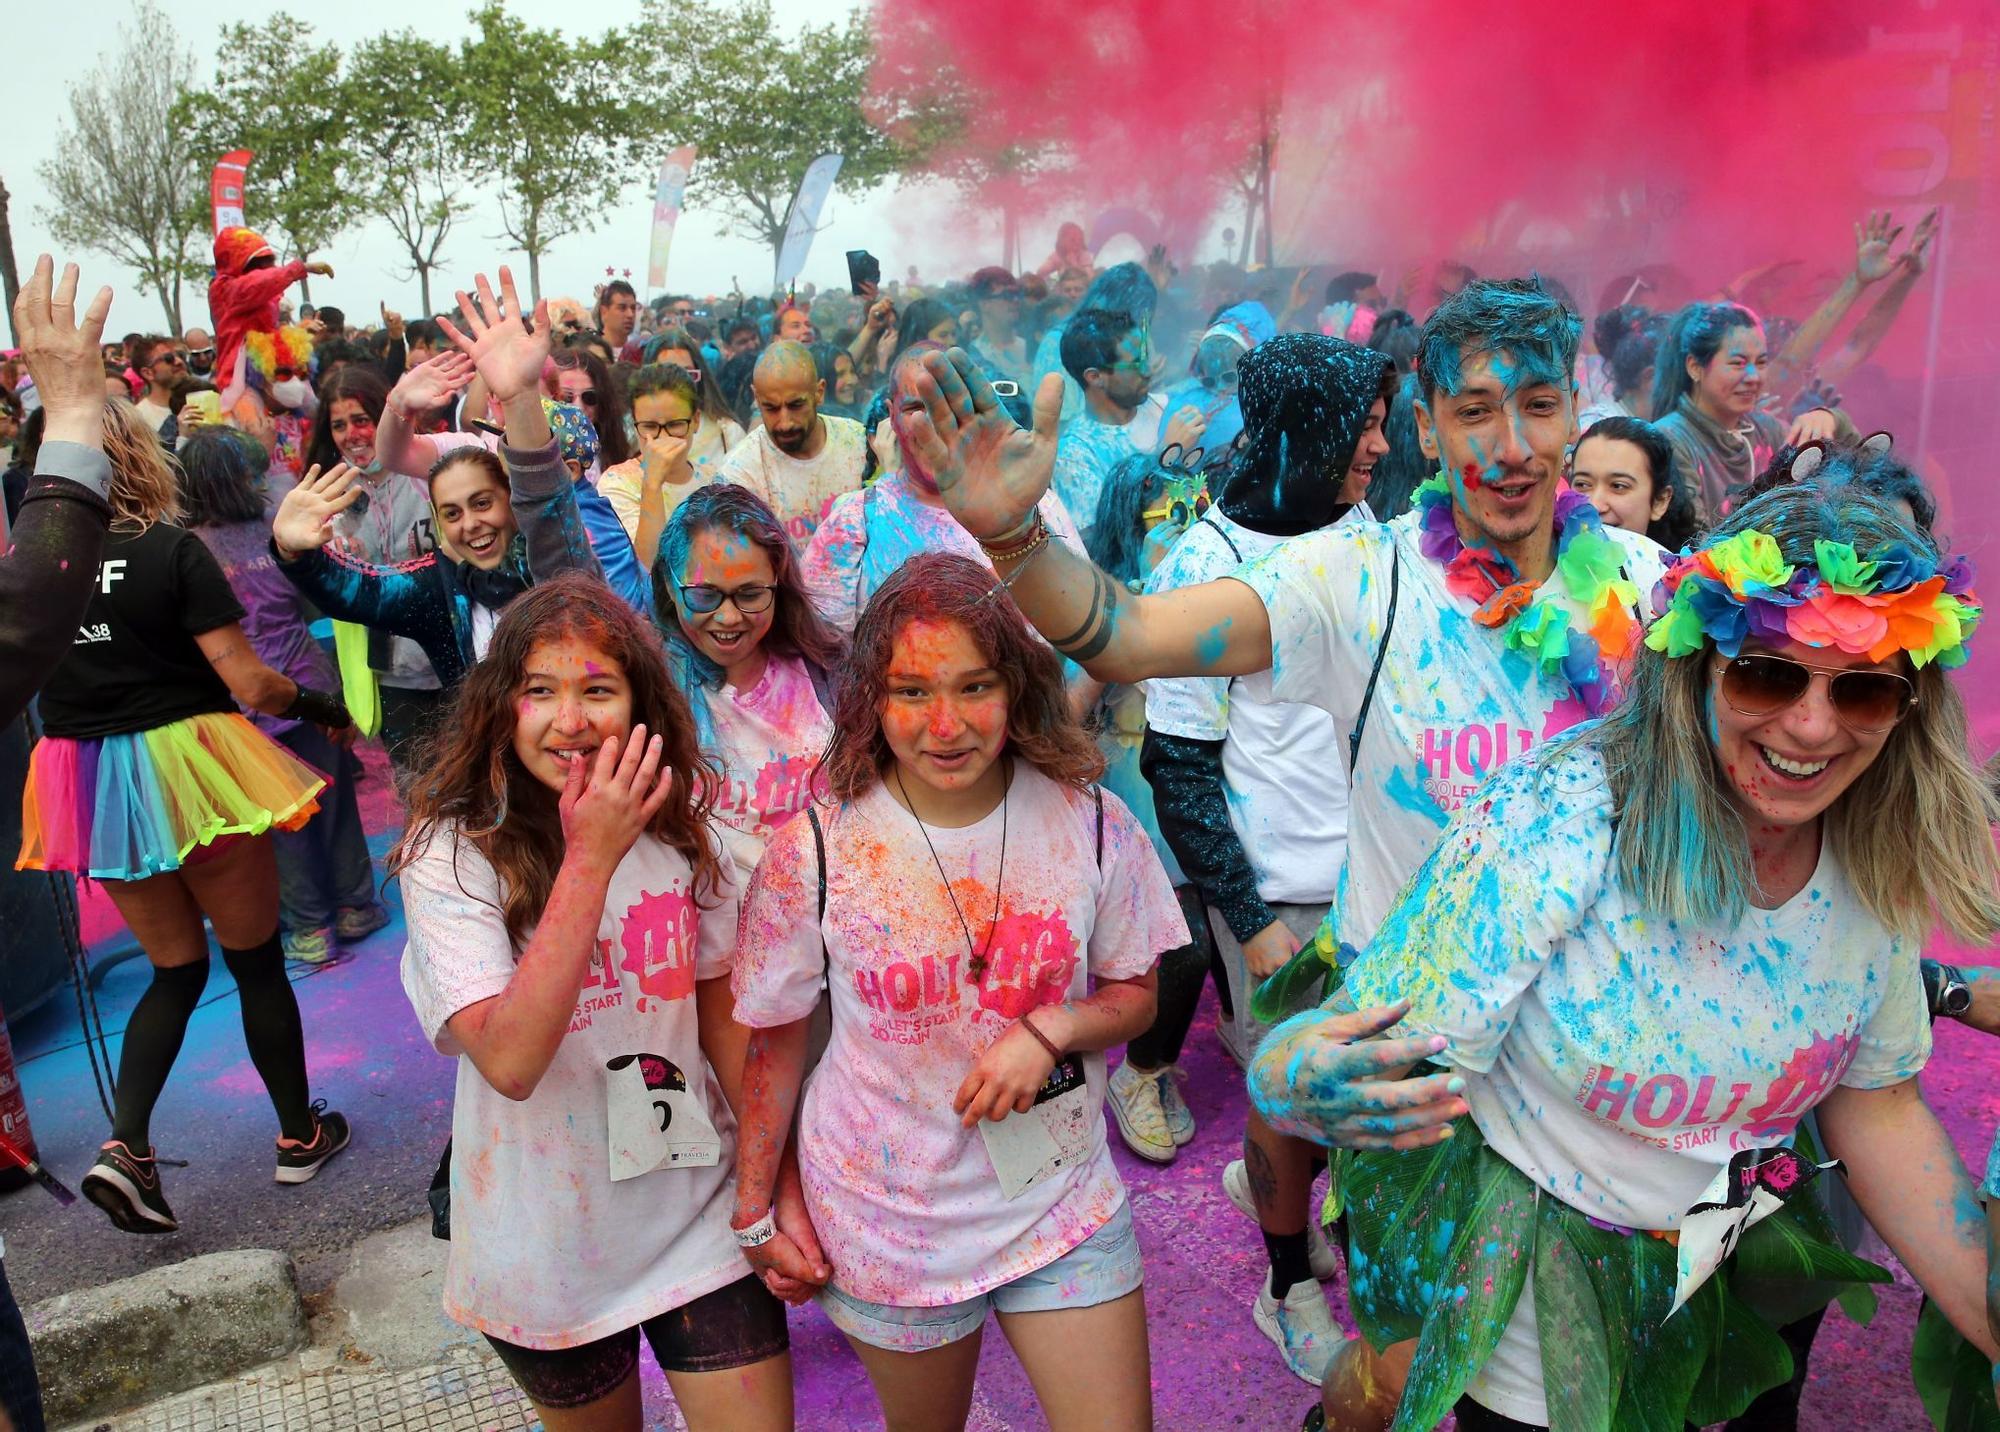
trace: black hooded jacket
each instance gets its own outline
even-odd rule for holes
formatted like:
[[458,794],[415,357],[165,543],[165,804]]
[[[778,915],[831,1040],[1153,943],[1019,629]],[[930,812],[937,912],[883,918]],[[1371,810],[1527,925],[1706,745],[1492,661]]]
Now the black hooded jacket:
[[[1295,536],[1331,525],[1350,509],[1337,498],[1374,401],[1392,397],[1396,377],[1387,355],[1318,334],[1285,334],[1260,345],[1244,358],[1238,372],[1245,438],[1216,501],[1226,515],[1246,528],[1276,536]],[[1255,873],[1231,824],[1222,765],[1223,742],[1186,739],[1146,730],[1140,768],[1153,789],[1161,833],[1208,905],[1220,912],[1238,943],[1246,942],[1277,918],[1258,894]]]

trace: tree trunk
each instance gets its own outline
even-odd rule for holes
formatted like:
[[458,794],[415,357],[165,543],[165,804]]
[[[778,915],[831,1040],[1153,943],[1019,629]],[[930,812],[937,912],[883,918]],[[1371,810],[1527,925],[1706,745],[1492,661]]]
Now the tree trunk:
[[177,338],[183,331],[179,325],[177,296],[174,292],[178,282],[170,286],[166,276],[162,275],[156,280],[155,288],[165,314],[170,331]]
[[1257,220],[1257,210],[1256,199],[1254,193],[1247,198],[1243,229],[1239,244],[1237,263],[1239,268],[1247,268],[1252,250]]
[[417,266],[421,295],[422,317],[428,319],[432,313],[430,291],[430,265],[419,262]]
[[538,246],[527,249],[530,284],[530,302],[531,307],[540,304],[539,266],[540,250]]
[[11,316],[19,291],[19,281],[14,252],[8,206],[10,197],[3,181],[0,181],[0,292],[4,297],[6,312]]

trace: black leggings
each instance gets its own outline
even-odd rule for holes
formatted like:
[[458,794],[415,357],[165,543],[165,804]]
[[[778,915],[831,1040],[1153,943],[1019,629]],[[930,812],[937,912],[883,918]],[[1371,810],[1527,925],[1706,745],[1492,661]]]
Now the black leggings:
[[1203,984],[1209,973],[1214,943],[1201,898],[1191,883],[1175,887],[1181,908],[1194,939],[1188,944],[1161,955],[1158,967],[1157,1013],[1153,1025],[1127,1043],[1127,1058],[1137,1069],[1156,1070],[1177,1062],[1200,1000]]

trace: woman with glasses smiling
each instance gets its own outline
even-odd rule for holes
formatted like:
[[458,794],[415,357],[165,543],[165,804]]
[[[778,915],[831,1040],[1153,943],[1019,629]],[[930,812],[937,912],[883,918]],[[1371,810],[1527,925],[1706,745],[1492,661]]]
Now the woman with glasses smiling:
[[772,833],[811,802],[812,771],[833,737],[830,674],[844,653],[843,641],[816,613],[781,521],[758,496],[737,484],[704,485],[678,506],[667,523],[652,570],[657,622],[665,641],[670,668],[690,702],[701,747],[722,769],[712,814],[736,862],[738,881],[747,881]]
[[639,444],[638,455],[607,466],[595,484],[623,521],[642,565],[652,565],[666,521],[690,494],[715,480],[725,455],[743,435],[741,428],[728,418],[716,419],[705,410],[701,390],[687,369],[670,361],[642,367],[631,381],[631,407]]
[[[1864,487],[1844,456],[1814,479],[1748,502],[1664,577],[1668,600],[1615,711],[1507,765],[1466,803],[1329,1003],[1278,1028],[1251,1069],[1251,1092],[1273,1125],[1335,1146],[1334,1188],[1345,1197],[1354,1311],[1369,1344],[1348,1343],[1325,1375],[1327,1426],[1432,1425],[1455,1407],[1461,1429],[1706,1424],[1728,1419],[1792,1373],[1793,1357],[1762,1315],[1773,1299],[1889,1276],[1842,1251],[1811,1187],[1840,1161],[1860,1210],[1952,1324],[1987,1356],[1985,1231],[1967,1174],[1915,1083],[1932,1050],[1918,954],[1935,924],[1978,946],[2000,929],[1993,800],[1968,755],[1964,705],[1950,678],[1981,615],[1969,574]],[[1820,1147],[1799,1129],[1816,1112]],[[1433,1077],[1395,1085],[1413,1066]]]

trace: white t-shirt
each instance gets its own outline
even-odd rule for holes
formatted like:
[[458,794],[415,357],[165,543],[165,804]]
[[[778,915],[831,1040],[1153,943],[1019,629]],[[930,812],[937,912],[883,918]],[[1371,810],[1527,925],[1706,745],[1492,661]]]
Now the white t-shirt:
[[[401,963],[404,987],[419,1023],[441,1053],[460,1055],[453,1107],[452,1237],[443,1296],[445,1313],[458,1322],[519,1345],[548,1349],[578,1346],[622,1330],[741,1279],[750,1271],[728,1228],[734,1204],[734,1119],[701,1050],[695,983],[729,974],[739,904],[729,861],[710,909],[694,901],[686,858],[653,837],[642,837],[618,867],[608,889],[592,966],[555,1059],[529,1099],[512,1101],[488,1085],[446,1026],[454,1013],[505,992],[518,963],[503,921],[498,876],[476,848],[447,828],[401,875],[410,937]],[[606,1063],[633,1053],[654,1055],[681,1073],[721,1138],[720,1161],[711,1167],[669,1167],[613,1182],[610,1173]]]
[[[1451,1042],[1442,1059],[1465,1071],[1472,1116],[1490,1146],[1541,1188],[1587,1216],[1636,1230],[1673,1230],[1736,1151],[1789,1143],[1802,1116],[1839,1086],[1877,1089],[1915,1076],[1932,1048],[1916,948],[1889,932],[1863,907],[1828,847],[1806,888],[1775,910],[1749,909],[1731,926],[1685,927],[1637,906],[1620,886],[1611,859],[1612,795],[1594,744],[1553,759],[1510,762],[1467,803],[1346,979],[1357,1005],[1413,1001],[1397,1034],[1444,1034]],[[1480,1401],[1516,1420],[1547,1422],[1530,1287],[1493,1360],[1473,1387]]]
[[[1372,936],[1404,884],[1429,853],[1450,815],[1492,769],[1585,718],[1585,710],[1561,678],[1545,677],[1527,656],[1508,650],[1500,633],[1472,621],[1475,604],[1448,591],[1443,568],[1420,551],[1419,509],[1386,524],[1346,523],[1291,539],[1237,573],[1264,601],[1272,630],[1273,667],[1244,682],[1253,695],[1316,705],[1333,716],[1342,752],[1355,723],[1388,615],[1392,548],[1401,568],[1395,618],[1350,784],[1350,841],[1331,920],[1340,939],[1360,949]],[[1606,527],[1604,534],[1626,550],[1625,571],[1646,605],[1661,574],[1662,549],[1640,534]],[[1571,613],[1572,629],[1587,629],[1588,621],[1567,595],[1559,572],[1547,582]]]
[[1155,453],[1164,427],[1164,397],[1150,393],[1125,425],[1104,424],[1086,409],[1063,427],[1053,475],[1053,488],[1070,512],[1081,532],[1087,535],[1095,525],[1102,488],[1114,467],[1128,457]]
[[151,429],[157,434],[168,418],[172,416],[171,409],[166,405],[154,403],[149,396],[143,396],[132,405],[136,411]]
[[[1345,741],[1332,716],[1316,706],[1277,701],[1247,688],[1240,679],[1187,677],[1146,682],[1146,725],[1164,734],[1190,740],[1223,741],[1222,759],[1231,823],[1257,878],[1258,894],[1266,903],[1331,904],[1346,853],[1348,814]],[[1148,592],[1172,591],[1231,574],[1240,564],[1229,543],[1249,562],[1282,545],[1285,540],[1245,528],[1213,507],[1177,539],[1148,581]],[[1365,508],[1355,508],[1342,521],[1369,521]]]
[[748,881],[772,833],[809,804],[813,769],[832,738],[832,716],[823,709],[806,665],[798,658],[772,654],[759,681],[747,689],[702,687],[694,699],[705,700],[714,735],[705,752],[720,762],[723,777],[713,810],[718,830],[734,860],[739,887]]
[[[805,553],[802,573],[821,617],[850,637],[869,599],[907,559],[924,552],[953,553],[992,566],[977,541],[939,505],[922,502],[906,473],[887,473],[869,487],[834,499]],[[1084,549],[1080,534],[1060,498],[1051,489],[1038,505],[1053,535],[1081,555]]]
[[795,544],[804,548],[833,499],[861,488],[867,436],[859,421],[822,414],[826,437],[818,454],[808,460],[792,457],[775,448],[766,429],[760,426],[733,448],[721,466],[717,480],[737,483],[756,493],[775,511]]
[[[832,996],[832,1042],[806,1085],[800,1122],[801,1168],[808,1205],[839,1289],[861,1299],[900,1306],[939,1306],[968,1299],[1048,1265],[1100,1229],[1126,1201],[1105,1141],[1103,1054],[1078,1055],[1088,1086],[1088,1122],[1078,1158],[1013,1199],[1004,1197],[981,1133],[963,1127],[952,1100],[980,1054],[1024,1012],[1087,995],[1089,978],[1134,979],[1188,939],[1186,924],[1149,840],[1122,802],[1106,792],[1101,870],[1094,801],[1017,761],[1006,807],[967,828],[929,827],[936,862],[915,819],[881,785],[834,813],[821,807],[827,847],[826,920],[817,917],[819,868],[809,821],[795,819],[775,833],[746,895],[734,983],[737,1019],[756,1028],[796,1022],[813,1013],[824,972]],[[989,961],[980,980],[970,978],[966,929]],[[941,880],[938,861],[950,875],[964,927]],[[1007,827],[1004,879],[999,869],[1003,820]],[[1002,914],[995,924],[995,885],[1002,885]]]

